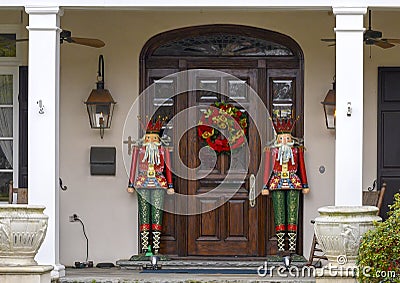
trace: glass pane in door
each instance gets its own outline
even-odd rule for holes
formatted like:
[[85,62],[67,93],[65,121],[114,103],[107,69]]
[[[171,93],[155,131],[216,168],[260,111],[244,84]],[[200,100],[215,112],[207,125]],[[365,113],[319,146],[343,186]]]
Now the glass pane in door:
[[291,79],[274,78],[276,79],[272,79],[272,99],[273,115],[284,118],[285,117],[291,117],[293,109],[294,101],[294,79],[290,78]]

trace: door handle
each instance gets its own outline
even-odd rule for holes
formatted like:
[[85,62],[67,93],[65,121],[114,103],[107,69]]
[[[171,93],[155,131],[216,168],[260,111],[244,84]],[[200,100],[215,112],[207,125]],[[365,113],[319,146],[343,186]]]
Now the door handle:
[[248,196],[249,200],[250,207],[255,207],[256,203],[255,186],[256,181],[255,178],[254,174],[251,174],[250,177],[250,181],[249,179],[250,184],[249,197]]

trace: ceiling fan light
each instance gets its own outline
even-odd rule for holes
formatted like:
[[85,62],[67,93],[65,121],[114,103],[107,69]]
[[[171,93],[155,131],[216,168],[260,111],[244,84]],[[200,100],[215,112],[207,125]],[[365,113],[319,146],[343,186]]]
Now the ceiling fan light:
[[365,44],[368,45],[373,45],[375,42],[375,40],[370,38],[366,38],[365,40]]

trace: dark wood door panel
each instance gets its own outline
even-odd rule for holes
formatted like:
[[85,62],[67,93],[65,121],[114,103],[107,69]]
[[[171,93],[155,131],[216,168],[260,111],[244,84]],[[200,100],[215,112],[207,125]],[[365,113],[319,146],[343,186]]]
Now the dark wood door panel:
[[387,219],[388,206],[393,203],[393,197],[395,193],[399,192],[400,186],[400,144],[399,146],[400,133],[400,67],[380,67],[378,70],[378,129],[377,138],[378,154],[377,158],[378,162],[377,171],[378,189],[382,186],[383,182],[387,182],[386,190],[380,214],[382,218]]
[[[195,256],[221,256],[225,255],[246,256],[257,256],[257,245],[253,242],[249,242],[250,238],[255,237],[254,228],[247,224],[252,222],[249,218],[255,217],[255,213],[250,213],[248,200],[234,198],[229,200],[220,207],[199,215],[189,217],[189,231],[195,231],[195,235],[188,238],[188,245],[189,251],[188,255]],[[213,200],[209,199],[199,201],[203,209],[207,209],[214,206],[220,200],[217,198]]]
[[203,213],[198,216],[199,234],[196,241],[221,241],[221,229],[219,219],[221,218],[220,213],[220,209],[213,209],[217,204],[219,200],[217,199],[202,199],[199,201],[200,205],[199,211],[209,211]]
[[[382,143],[383,148],[382,149],[382,169],[388,169],[396,167],[400,169],[400,147],[398,141],[400,137],[400,112],[388,111],[383,111],[382,114],[382,119],[381,123],[383,128]],[[400,79],[400,72],[399,77]]]
[[[177,79],[172,76],[167,79],[163,79],[164,77],[169,76],[179,71],[176,69],[147,69],[145,80],[141,82],[141,89],[143,90],[148,86],[153,85],[150,91],[146,91],[146,100],[141,100],[141,115],[144,117],[147,113],[151,113],[157,108],[155,115],[172,117],[176,111],[176,105],[177,97],[170,99],[163,103],[159,102],[168,97],[173,96],[177,92],[178,84]],[[163,224],[160,249],[162,254],[178,255],[179,245],[180,241],[178,231],[181,231],[181,221],[180,216],[173,213],[165,212],[163,214]],[[166,195],[164,202],[164,206],[169,208],[170,211],[173,211],[176,204],[175,202],[174,204],[175,198]],[[177,193],[185,193],[178,190],[183,187],[178,185],[179,180],[174,177],[173,179],[174,187]],[[175,161],[173,152],[171,152],[171,159],[172,165]],[[174,148],[174,144],[169,144],[170,148]],[[138,250],[142,250],[140,246]]]
[[248,201],[245,199],[230,199],[226,205],[228,219],[227,220],[227,229],[226,227],[227,234],[226,241],[248,241],[249,237],[249,233],[248,229],[249,225],[249,210]]
[[389,210],[389,205],[393,203],[394,197],[395,194],[400,192],[400,176],[388,177],[382,176],[381,178],[381,182],[379,183],[383,184],[385,182],[387,185],[384,197],[382,206],[380,212],[380,216],[385,219],[387,218],[387,213]]
[[381,87],[382,91],[382,95],[381,97],[383,102],[400,102],[400,96],[398,92],[400,88],[400,69],[398,68],[387,68],[381,73],[382,75],[382,83]]

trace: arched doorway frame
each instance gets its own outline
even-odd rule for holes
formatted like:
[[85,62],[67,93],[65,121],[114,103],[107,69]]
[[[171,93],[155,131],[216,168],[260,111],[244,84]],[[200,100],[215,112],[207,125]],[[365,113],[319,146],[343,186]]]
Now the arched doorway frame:
[[[273,67],[277,64],[282,64],[278,68],[286,69],[295,68],[299,70],[299,76],[301,83],[296,92],[296,101],[295,112],[299,119],[296,125],[294,133],[297,137],[304,137],[304,117],[303,113],[304,105],[304,54],[299,44],[289,36],[281,33],[261,28],[250,26],[230,24],[213,24],[209,25],[190,26],[166,31],[155,35],[147,41],[140,52],[139,61],[140,74],[139,75],[139,89],[140,93],[149,86],[146,80],[146,69],[151,68],[169,68],[178,70],[184,70],[188,67],[180,65],[178,56],[155,56],[154,53],[159,47],[171,42],[181,39],[193,36],[203,36],[227,33],[252,37],[252,38],[263,39],[279,44],[286,47],[292,51],[293,56],[255,56],[249,57],[239,56],[242,60],[267,59],[274,66],[265,66],[268,68]],[[230,60],[238,57],[228,56],[217,57],[223,60],[223,58]],[[215,67],[219,67],[217,63]]]
[[[258,76],[264,79],[257,90],[270,112],[273,103],[271,92],[273,79],[295,77],[294,84],[295,96],[293,110],[299,118],[295,126],[294,135],[300,138],[304,136],[304,57],[303,52],[298,43],[289,36],[276,32],[256,27],[230,24],[215,24],[211,25],[191,26],[162,32],[150,38],[145,44],[140,53],[140,93],[144,90],[154,81],[172,73],[194,68],[207,68],[222,69],[229,68],[233,69],[254,68],[258,69]],[[291,54],[287,55],[256,55],[248,56],[241,54],[218,55],[214,54],[204,54],[197,56],[190,54],[170,54],[163,52],[158,52],[159,48],[172,43],[176,43],[186,38],[205,37],[219,34],[229,34],[263,40],[282,46],[290,50]],[[177,232],[187,229],[187,219],[183,216],[168,216],[165,220],[172,229],[164,233],[164,244],[161,248],[164,253],[177,256],[188,256],[188,251],[187,239],[180,237]],[[264,227],[259,230],[260,240],[265,235],[269,235],[264,242],[258,242],[259,256],[274,253],[274,238],[268,237],[274,233],[273,223],[266,221],[258,224]],[[300,206],[298,248],[298,252],[302,254],[303,214],[303,202],[301,198]],[[149,101],[141,100],[141,111],[150,112]],[[272,211],[270,198],[261,206],[261,210]],[[186,186],[179,180],[175,180],[175,187]],[[176,113],[185,108],[174,105]]]

